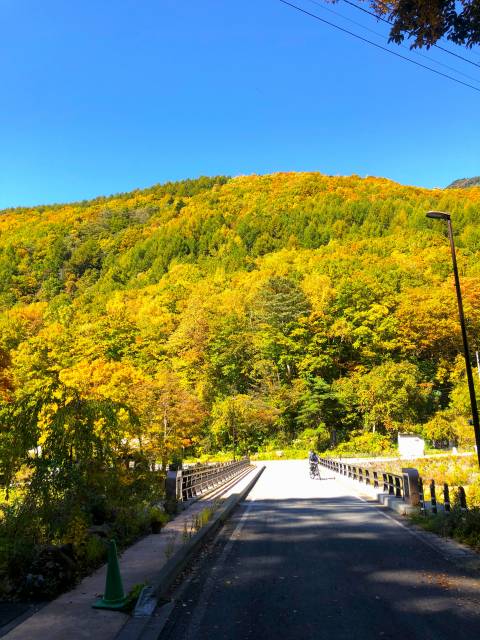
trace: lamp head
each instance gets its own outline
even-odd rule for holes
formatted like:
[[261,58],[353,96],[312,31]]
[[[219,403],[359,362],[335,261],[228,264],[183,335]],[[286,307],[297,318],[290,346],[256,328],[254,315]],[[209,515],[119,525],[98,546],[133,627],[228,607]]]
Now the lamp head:
[[431,211],[427,212],[426,217],[434,219],[438,219],[445,220],[447,221],[451,219],[451,217],[449,213],[442,212],[438,211]]

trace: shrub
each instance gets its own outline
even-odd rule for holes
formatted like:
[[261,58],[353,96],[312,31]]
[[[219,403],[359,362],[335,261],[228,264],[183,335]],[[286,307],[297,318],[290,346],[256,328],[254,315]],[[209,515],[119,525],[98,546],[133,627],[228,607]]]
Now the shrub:
[[107,556],[107,545],[103,539],[95,535],[89,535],[86,540],[84,550],[84,565],[87,570],[92,570],[103,564]]
[[120,544],[124,545],[132,542],[141,535],[148,533],[150,529],[150,520],[148,508],[144,505],[136,505],[118,508],[115,522],[113,524],[113,535]]
[[465,486],[468,507],[480,507],[480,480],[478,479],[470,485]]
[[149,512],[150,524],[153,533],[158,533],[162,527],[166,525],[170,521],[170,516],[163,510],[157,506],[152,506]]
[[374,456],[390,454],[393,450],[392,442],[388,436],[370,432],[364,433],[353,432],[355,433],[351,439],[338,445],[334,451],[332,451],[332,455],[337,455],[341,456],[346,454],[351,455],[362,454],[366,454]]
[[310,428],[304,429],[298,437],[293,443],[296,448],[303,450],[308,450],[312,449],[316,451],[325,451],[330,445],[330,441],[331,441],[329,432],[325,425],[322,423],[315,428]]
[[[123,547],[149,531],[151,526],[150,507],[154,496],[158,501],[161,476],[141,460],[137,460],[135,468],[131,469],[121,461],[109,464],[94,460],[66,464],[52,469],[45,457],[35,461],[35,468],[21,494],[14,495],[10,502],[0,505],[0,573],[0,587],[4,594],[20,590],[23,596],[42,598],[54,597],[80,577],[98,566],[105,559],[105,544],[97,535],[90,535],[92,529],[108,529],[108,535],[115,537],[119,546]],[[55,568],[51,577],[47,577],[42,567],[42,558],[48,557]],[[72,551],[65,555],[66,548]]]

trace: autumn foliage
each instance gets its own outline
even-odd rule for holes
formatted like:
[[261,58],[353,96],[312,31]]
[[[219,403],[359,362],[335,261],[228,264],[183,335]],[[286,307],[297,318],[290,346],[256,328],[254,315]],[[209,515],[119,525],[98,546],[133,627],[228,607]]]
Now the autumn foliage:
[[5,486],[10,486],[20,471],[31,478],[50,478],[51,500],[81,485],[88,494],[89,481],[107,487],[104,472],[128,485],[128,461],[141,459],[150,471],[174,459],[222,450],[244,454],[265,446],[286,447],[317,434],[320,447],[348,440],[349,434],[375,432],[394,439],[398,430],[416,431],[437,442],[455,440],[467,445],[472,443],[454,292],[449,249],[444,227],[424,218],[430,208],[451,212],[473,352],[480,334],[480,227],[478,223],[480,188],[435,190],[407,187],[380,178],[333,177],[312,173],[288,173],[260,176],[201,178],[84,202],[3,211],[0,216],[0,468]]

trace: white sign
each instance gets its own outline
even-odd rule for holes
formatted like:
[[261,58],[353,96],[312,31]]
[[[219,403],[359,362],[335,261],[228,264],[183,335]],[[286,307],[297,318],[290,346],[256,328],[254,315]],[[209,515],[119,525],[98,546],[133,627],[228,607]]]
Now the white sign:
[[415,435],[407,434],[402,434],[398,433],[398,445],[399,453],[400,457],[405,458],[415,458],[424,456],[425,442],[421,437]]

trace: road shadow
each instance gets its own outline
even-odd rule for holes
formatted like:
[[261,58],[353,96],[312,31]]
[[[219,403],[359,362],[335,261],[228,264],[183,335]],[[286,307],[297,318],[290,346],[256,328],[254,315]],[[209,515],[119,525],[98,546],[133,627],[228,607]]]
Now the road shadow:
[[308,498],[310,499],[259,500],[241,508],[223,532],[215,551],[197,568],[172,621],[160,638],[201,640],[214,637],[238,640],[252,637],[294,639],[366,640],[372,638],[398,640],[471,640],[480,630],[480,589],[477,581],[446,560],[394,520],[385,518],[379,510],[353,496]]

